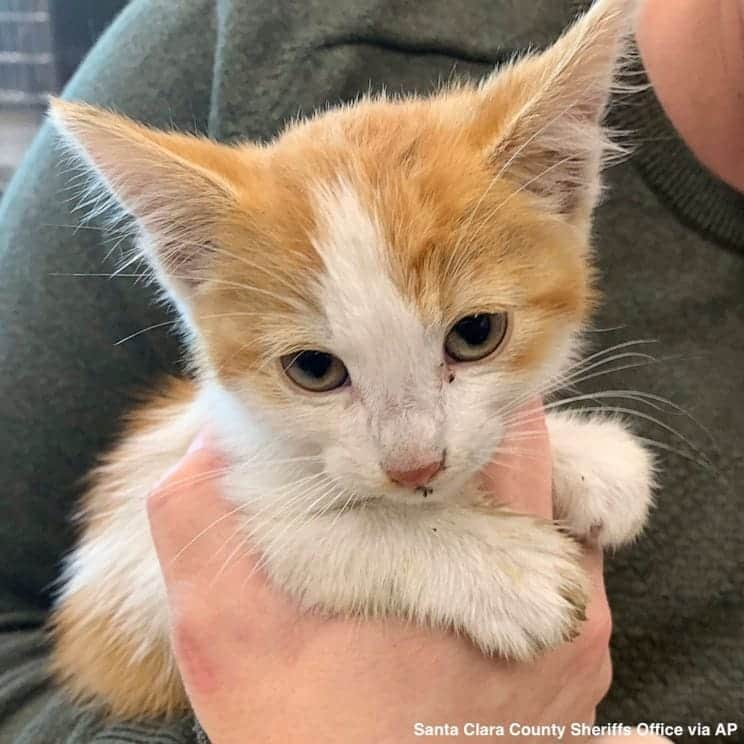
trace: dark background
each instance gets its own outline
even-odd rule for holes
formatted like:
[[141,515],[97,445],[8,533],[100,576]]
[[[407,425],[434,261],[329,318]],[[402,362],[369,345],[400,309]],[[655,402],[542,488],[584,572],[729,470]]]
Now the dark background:
[[49,7],[51,16],[52,36],[58,85],[60,89],[69,79],[91,46],[119,11],[126,5],[128,0],[50,0]]

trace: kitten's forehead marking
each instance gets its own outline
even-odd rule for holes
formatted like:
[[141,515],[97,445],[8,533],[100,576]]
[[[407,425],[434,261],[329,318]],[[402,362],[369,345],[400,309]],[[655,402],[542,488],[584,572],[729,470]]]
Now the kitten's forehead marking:
[[349,180],[340,179],[317,186],[314,194],[319,230],[312,243],[324,263],[324,273],[321,279],[321,297],[334,348],[343,355],[350,355],[343,361],[367,368],[369,362],[393,386],[416,377],[416,368],[429,369],[437,363],[436,344],[431,344],[433,329],[427,329],[415,309],[405,298],[392,278],[390,252],[394,248],[387,245],[383,230],[373,209],[366,205]]

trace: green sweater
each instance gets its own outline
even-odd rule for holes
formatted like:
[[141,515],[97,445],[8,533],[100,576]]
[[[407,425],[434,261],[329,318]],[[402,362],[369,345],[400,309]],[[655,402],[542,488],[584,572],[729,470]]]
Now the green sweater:
[[[671,398],[713,434],[712,440],[687,416],[655,410],[632,400],[610,399],[607,404],[637,408],[679,431],[712,462],[706,470],[688,444],[645,418],[638,429],[662,443],[663,482],[651,528],[638,545],[608,560],[607,583],[614,614],[615,684],[600,713],[600,720],[688,722],[730,720],[744,724],[744,510],[737,502],[743,475],[744,403],[744,199],[706,173],[676,136],[650,91],[611,111],[614,122],[632,132],[637,147],[632,159],[608,172],[609,192],[597,216],[596,241],[606,297],[596,327],[609,330],[592,334],[597,348],[641,337],[659,340],[649,351],[660,361],[592,380],[598,390],[639,390]],[[64,742],[188,742],[194,738],[192,721],[135,726],[107,723],[74,708],[48,678],[43,627],[60,561],[73,538],[72,512],[81,477],[116,434],[122,412],[160,373],[178,370],[181,349],[164,325],[115,346],[116,340],[172,318],[152,301],[152,289],[125,278],[73,277],[69,274],[112,273],[120,250],[93,225],[80,229],[68,172],[46,127],[10,186],[0,212],[0,505],[0,743],[17,744]],[[135,0],[102,38],[66,91],[66,96],[108,106],[158,126],[206,132],[219,139],[267,138],[292,116],[382,85],[391,91],[428,90],[453,73],[480,76],[515,50],[550,42],[578,7],[572,0],[473,0],[456,4],[443,0]]]

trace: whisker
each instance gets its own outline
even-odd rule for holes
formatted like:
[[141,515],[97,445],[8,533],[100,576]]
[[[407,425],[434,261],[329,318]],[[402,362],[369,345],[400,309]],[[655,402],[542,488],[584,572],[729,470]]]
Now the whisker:
[[209,525],[204,528],[186,543],[176,554],[171,560],[171,565],[175,564],[197,541],[218,525],[241,511],[245,509],[245,505],[239,505],[230,510],[211,522]]
[[[656,358],[645,355],[637,355],[633,353],[620,355],[616,358],[609,359],[605,364],[609,364],[618,361],[623,358],[636,358],[641,357],[640,361],[626,363],[626,364],[605,369],[601,369],[595,373],[583,376],[587,370],[579,371],[574,375],[566,379],[560,386],[566,388],[577,385],[602,376],[618,372],[645,367],[670,361],[670,358]],[[602,364],[597,363],[595,367],[601,367]]]
[[[244,536],[240,539],[239,539],[236,546],[226,559],[220,568],[212,578],[210,582],[210,586],[214,586],[226,570],[233,558],[237,556],[241,549],[247,546],[248,542]],[[240,535],[242,531],[239,526],[234,532],[230,539],[231,540]]]
[[180,318],[173,320],[160,322],[143,328],[115,341],[113,345],[116,346],[123,344],[139,336],[154,330],[165,327],[178,325],[183,322]]
[[599,328],[589,327],[584,329],[583,333],[605,333],[617,331],[626,329],[628,325],[619,325],[611,327],[603,328]]
[[104,278],[108,279],[123,278],[141,278],[148,275],[148,272],[136,273],[111,273],[107,272],[91,273],[73,272],[69,273],[61,272],[49,272],[47,275],[51,277],[82,278]]
[[[179,318],[174,320],[157,323],[139,330],[115,342],[115,346],[122,344],[138,336],[156,329],[162,327],[181,324],[183,321]],[[251,317],[262,316],[262,314],[257,312],[238,311],[233,312],[217,313],[198,317],[202,320],[230,317]]]
[[266,564],[269,556],[282,539],[293,527],[304,519],[311,513],[313,508],[330,494],[336,488],[335,484],[331,484],[331,486],[321,493],[307,508],[304,513],[300,513],[288,521],[286,525],[273,537],[267,545],[261,545],[262,556],[256,564],[251,574],[262,569]]
[[[349,505],[355,497],[356,494],[353,492],[349,492],[348,496],[342,506],[338,509],[336,514],[331,524],[329,529],[333,529],[340,516],[345,512]],[[320,513],[317,518],[322,518],[329,509],[330,506]]]
[[691,451],[696,453],[706,461],[711,464],[709,459],[686,437],[682,433],[651,415],[647,413],[621,406],[599,406],[595,407],[586,407],[581,410],[586,411],[591,411],[627,414],[649,422],[668,432],[677,438],[689,447]]
[[[166,486],[162,486],[158,487],[159,494],[163,495],[170,494],[174,491],[179,490],[182,486],[193,485],[210,480],[215,480],[221,475],[227,474],[230,470],[229,466],[219,468],[202,472],[196,475],[174,481]],[[142,498],[146,498],[148,494],[144,494]]]
[[[219,524],[226,520],[243,511],[249,510],[251,506],[251,502],[246,502],[235,507],[222,515],[204,528],[198,533],[173,557],[172,562],[177,560],[200,539]],[[288,488],[295,487],[303,482],[311,481],[315,478],[322,476],[323,474],[319,473],[288,484]],[[256,512],[249,519],[243,522],[243,526],[251,523],[261,512]],[[267,510],[272,508],[275,504],[271,503],[266,507]],[[281,488],[273,495],[281,496]]]
[[720,472],[710,460],[703,454],[696,457],[686,452],[667,443],[650,438],[641,436],[636,436],[637,439],[652,447],[664,450],[691,462],[720,477]]
[[[571,383],[576,383],[578,378],[590,371],[610,364],[625,358],[640,358],[652,361],[658,361],[653,357],[633,351],[624,351],[620,353],[615,353],[634,344],[654,343],[653,340],[642,339],[633,341],[628,341],[603,349],[570,366],[566,372],[551,379],[544,386],[537,390],[531,390],[516,398],[512,399],[495,411],[496,415],[508,414],[536,395],[545,396],[566,387]],[[609,369],[600,374],[609,373]]]

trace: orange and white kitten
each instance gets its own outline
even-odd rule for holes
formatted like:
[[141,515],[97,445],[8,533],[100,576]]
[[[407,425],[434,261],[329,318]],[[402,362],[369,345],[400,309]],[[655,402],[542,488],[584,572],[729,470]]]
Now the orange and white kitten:
[[632,0],[601,0],[548,50],[513,61],[478,85],[456,85],[426,98],[368,98],[294,124],[269,144],[224,145],[193,136],[156,131],[109,112],[57,101],[50,116],[68,144],[136,226],[140,249],[182,317],[197,374],[194,382],[172,380],[136,414],[134,425],[98,468],[85,502],[85,530],[69,561],[54,618],[55,668],[78,699],[103,702],[116,716],[169,714],[188,705],[170,651],[165,592],[148,527],[144,498],[205,425],[215,432],[231,463],[220,484],[243,518],[246,541],[259,550],[268,577],[306,608],[365,616],[393,616],[466,634],[486,653],[524,660],[577,634],[583,615],[587,591],[576,540],[598,530],[601,545],[616,546],[634,538],[644,525],[651,500],[652,460],[620,421],[561,414],[548,415],[554,458],[554,509],[564,526],[484,505],[476,477],[499,449],[506,427],[530,396],[555,388],[576,358],[579,335],[594,301],[589,241],[606,139],[601,121],[633,14]]

